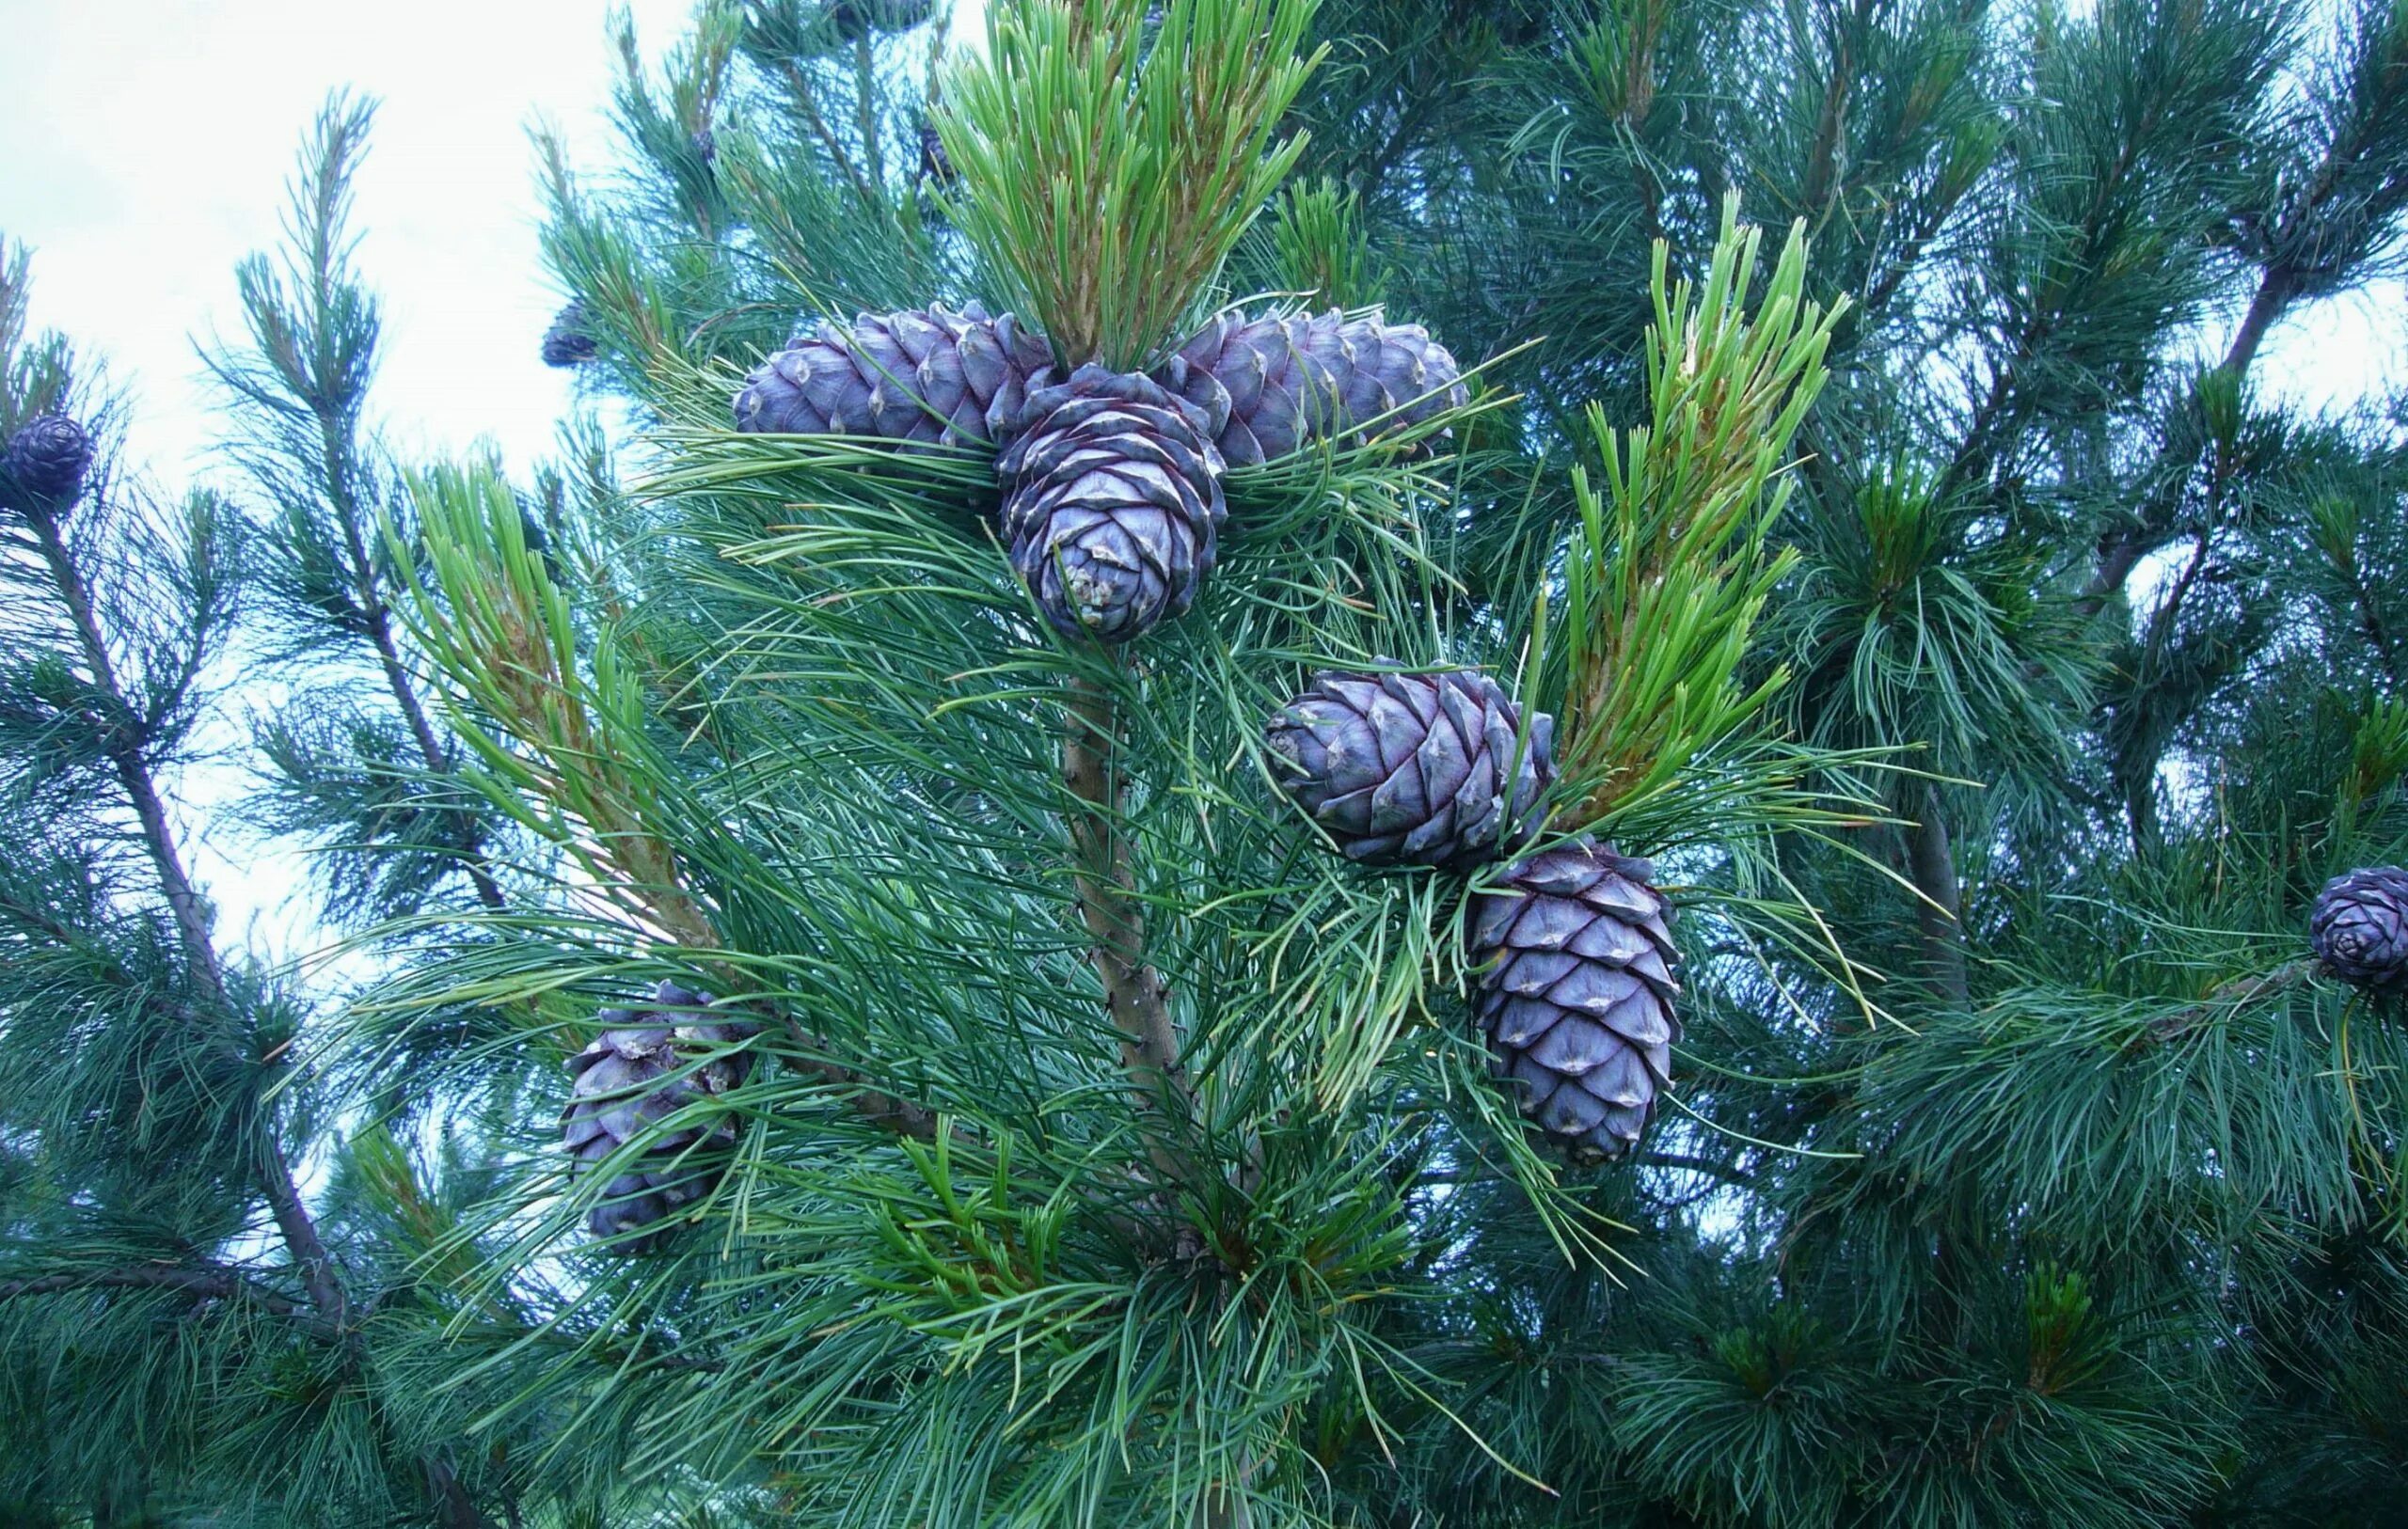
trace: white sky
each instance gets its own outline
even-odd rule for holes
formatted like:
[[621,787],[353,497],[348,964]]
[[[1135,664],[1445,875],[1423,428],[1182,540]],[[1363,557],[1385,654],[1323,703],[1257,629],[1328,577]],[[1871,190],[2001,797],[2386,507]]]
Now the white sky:
[[[357,196],[362,269],[386,304],[386,340],[375,402],[402,446],[456,449],[487,434],[520,470],[546,449],[569,390],[565,374],[542,367],[536,346],[562,297],[546,286],[537,250],[534,160],[526,131],[539,117],[561,125],[589,165],[602,159],[612,48],[601,0],[0,0],[0,229],[34,247],[34,322],[67,332],[134,392],[133,450],[171,486],[185,479],[214,437],[191,339],[213,331],[237,333],[231,268],[246,254],[276,243],[283,188],[304,130],[331,87],[346,84],[382,100]],[[640,36],[655,56],[690,13],[690,0],[631,0]]]

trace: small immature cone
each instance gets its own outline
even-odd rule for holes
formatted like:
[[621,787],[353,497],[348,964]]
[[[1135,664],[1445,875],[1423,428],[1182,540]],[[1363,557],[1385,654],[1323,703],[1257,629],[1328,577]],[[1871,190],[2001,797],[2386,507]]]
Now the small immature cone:
[[2333,975],[2368,992],[2387,995],[2408,992],[2408,870],[2388,866],[2356,869],[2331,880],[2316,899],[2310,921],[2311,944],[2324,968]]
[[843,434],[945,445],[998,441],[1024,409],[1029,394],[1051,379],[1052,358],[1048,345],[1007,314],[992,319],[974,302],[958,312],[937,306],[882,315],[862,315],[848,328],[824,323],[755,368],[733,401],[736,429],[745,433]]
[[1117,374],[1093,364],[1081,367],[1066,383],[1032,391],[1019,429],[996,465],[1005,490],[999,518],[1010,559],[1053,624],[1065,633],[1117,644],[1188,609],[1215,559],[1218,531],[1226,517],[1220,456],[1203,437],[1194,413],[1142,375]]
[[1520,710],[1494,681],[1474,670],[1425,674],[1324,672],[1270,720],[1265,741],[1279,784],[1353,859],[1373,865],[1417,864],[1467,870],[1520,848],[1539,828],[1540,798],[1554,778],[1551,716],[1535,714],[1525,733]]
[[874,33],[900,32],[926,23],[935,11],[934,0],[826,0],[825,14],[845,40],[856,41]]
[[1252,465],[1284,456],[1319,438],[1345,444],[1414,424],[1465,402],[1467,395],[1452,355],[1418,324],[1388,324],[1376,316],[1352,321],[1335,309],[1320,315],[1246,319],[1236,313],[1222,314],[1186,342],[1152,374],[1164,386],[1205,412],[1208,433],[1230,465]]
[[1667,924],[1668,904],[1651,884],[1652,865],[1582,839],[1533,855],[1511,868],[1473,900],[1470,944],[1482,971],[1477,1010],[1498,1072],[1520,1088],[1522,1111],[1582,1159],[1620,1157],[1637,1143],[1670,1076],[1670,1046],[1682,1035],[1674,1012],[1676,955]]
[[53,514],[63,512],[80,495],[93,458],[93,443],[80,423],[65,414],[52,413],[35,417],[12,434],[0,457],[0,504],[29,511],[38,507]]
[[585,308],[582,300],[573,300],[559,310],[542,340],[541,356],[547,366],[557,368],[574,367],[595,359],[598,351],[585,323]]
[[[572,1098],[563,1114],[563,1138],[574,1175],[599,1169],[643,1129],[697,1101],[730,1092],[742,1082],[751,1065],[747,1052],[710,1053],[749,1034],[749,1025],[694,1022],[710,1000],[664,981],[657,987],[648,1009],[611,1009],[597,1016],[604,1032],[568,1064],[575,1076]],[[613,1253],[637,1253],[660,1246],[679,1211],[707,1196],[725,1168],[720,1150],[735,1143],[735,1120],[723,1115],[662,1135],[631,1162],[624,1163],[588,1216],[588,1230]]]

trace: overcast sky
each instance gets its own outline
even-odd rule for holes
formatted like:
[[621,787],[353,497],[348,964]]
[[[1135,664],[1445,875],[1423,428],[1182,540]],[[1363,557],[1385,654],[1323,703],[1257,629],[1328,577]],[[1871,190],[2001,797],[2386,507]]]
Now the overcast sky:
[[[561,297],[547,286],[537,254],[534,161],[526,130],[540,118],[559,124],[590,164],[602,158],[611,56],[604,0],[0,0],[0,230],[33,246],[35,320],[107,356],[113,375],[135,392],[132,449],[171,486],[182,481],[214,436],[191,337],[236,323],[231,268],[244,254],[271,245],[299,136],[332,87],[350,86],[382,101],[357,197],[362,268],[384,300],[388,329],[376,405],[402,445],[456,449],[489,434],[519,469],[547,449],[568,389],[565,375],[541,367],[536,345]],[[655,55],[690,12],[690,0],[631,0],[640,36]]]

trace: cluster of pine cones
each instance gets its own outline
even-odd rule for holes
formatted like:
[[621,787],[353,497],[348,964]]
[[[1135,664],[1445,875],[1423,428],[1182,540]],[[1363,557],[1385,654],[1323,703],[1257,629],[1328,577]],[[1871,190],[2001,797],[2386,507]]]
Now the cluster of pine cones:
[[1262,465],[1318,441],[1343,445],[1426,422],[1466,400],[1454,358],[1421,327],[1340,314],[1218,318],[1149,373],[1117,374],[1093,364],[1058,376],[1049,343],[1007,314],[992,318],[974,303],[957,312],[939,306],[819,325],[753,370],[733,402],[737,429],[749,433],[858,435],[924,446],[994,445],[1004,493],[1000,522],[1012,561],[1051,623],[1067,635],[1123,642],[1188,609],[1213,562],[1226,511],[1221,481],[1228,467]]
[[1348,857],[1370,865],[1428,865],[1467,875],[1504,859],[1512,861],[1474,892],[1467,931],[1481,986],[1475,1006],[1497,1072],[1514,1085],[1522,1110],[1580,1159],[1619,1157],[1635,1146],[1670,1076],[1670,1046],[1678,1039],[1676,962],[1666,899],[1652,886],[1653,867],[1582,836],[1516,859],[1544,828],[1542,797],[1554,779],[1552,717],[1522,712],[1488,676],[1455,670],[1431,674],[1324,672],[1270,720],[1266,748],[1280,785]]
[[[1119,374],[1091,364],[1061,376],[1043,337],[974,304],[958,311],[938,306],[818,325],[753,370],[733,402],[739,432],[883,438],[904,449],[993,447],[1004,492],[998,519],[1012,564],[1051,623],[1067,635],[1122,643],[1187,610],[1212,564],[1227,514],[1222,476],[1323,442],[1339,446],[1425,422],[1465,400],[1453,357],[1420,327],[1339,314],[1219,318],[1149,373]],[[1636,1147],[1670,1079],[1670,1048],[1679,1040],[1677,955],[1652,866],[1580,834],[1531,852],[1546,825],[1545,796],[1555,779],[1552,717],[1518,707],[1488,676],[1461,669],[1417,674],[1384,659],[1370,672],[1324,671],[1270,719],[1263,741],[1279,786],[1345,856],[1370,866],[1427,866],[1475,879],[1465,926],[1480,987],[1474,1005],[1497,1072],[1514,1091],[1522,1111],[1580,1160],[1619,1158]],[[749,1027],[707,1021],[710,1000],[663,982],[646,1008],[605,1011],[603,1034],[572,1062],[577,1082],[563,1122],[575,1170],[614,1174],[588,1219],[592,1232],[617,1252],[652,1248],[723,1172],[733,1119],[702,1106],[743,1082]],[[2408,995],[2408,871],[2381,866],[2337,876],[2316,900],[2310,940],[2326,971],[2377,995]],[[36,492],[83,471],[57,425],[39,420],[11,442],[0,483]],[[580,307],[571,305],[547,339],[546,360],[574,366],[594,355]],[[681,1125],[627,1152],[640,1135],[674,1114]]]

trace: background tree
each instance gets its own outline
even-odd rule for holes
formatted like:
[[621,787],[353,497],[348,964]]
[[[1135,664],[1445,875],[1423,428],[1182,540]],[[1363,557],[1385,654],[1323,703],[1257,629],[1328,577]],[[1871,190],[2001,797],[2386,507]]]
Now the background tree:
[[[439,1058],[324,1052],[341,1015],[430,927],[463,910],[510,906],[492,852],[510,832],[458,776],[464,749],[434,714],[389,602],[396,576],[383,528],[407,516],[398,468],[375,442],[368,403],[379,336],[376,304],[351,264],[350,181],[366,148],[371,108],[338,95],[309,132],[290,190],[284,246],[237,271],[244,336],[205,355],[226,389],[235,489],[166,503],[115,465],[122,409],[57,338],[25,333],[28,260],[12,246],[0,272],[1,432],[65,417],[98,433],[98,458],[74,489],[45,496],[14,480],[4,489],[8,656],[1,683],[0,1007],[10,1039],[52,1058],[4,1091],[8,1164],[0,1325],[10,1521],[342,1523],[496,1524],[545,1497],[510,1458],[525,1431],[470,1434],[470,1400],[426,1387],[423,1367],[452,1308],[446,1285],[478,1259],[447,1240],[492,1190],[491,1117],[515,1117],[515,1079],[486,1072],[428,1117],[384,1082],[393,1068],[428,1070]],[[309,848],[326,924],[375,930],[348,964],[289,969],[227,935],[189,853],[194,795],[224,804],[247,768],[254,844]]]

